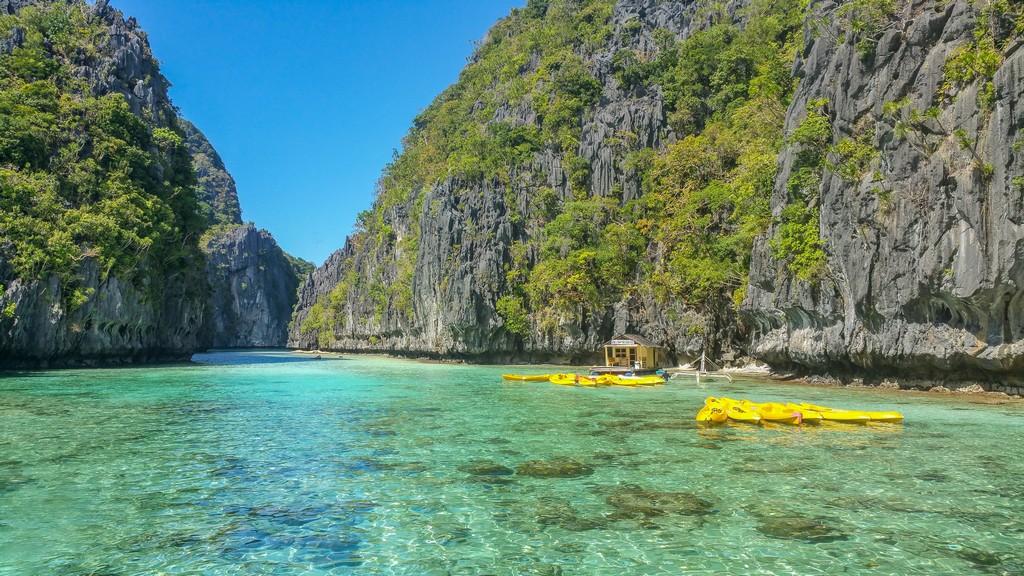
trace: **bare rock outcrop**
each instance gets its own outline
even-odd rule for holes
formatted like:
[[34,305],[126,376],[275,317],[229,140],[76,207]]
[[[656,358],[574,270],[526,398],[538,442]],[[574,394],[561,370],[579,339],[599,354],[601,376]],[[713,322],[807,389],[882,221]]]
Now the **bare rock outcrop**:
[[[749,329],[749,354],[772,364],[811,371],[856,372],[881,377],[892,374],[938,382],[968,378],[996,387],[1021,380],[1024,356],[1024,215],[1020,179],[1024,172],[1015,144],[1024,121],[1024,53],[1011,44],[991,79],[993,98],[986,102],[984,79],[952,87],[945,85],[945,63],[972,38],[979,23],[978,7],[965,0],[939,5],[918,0],[905,4],[868,58],[857,52],[853,41],[836,44],[836,4],[826,3],[822,9],[832,28],[815,36],[810,34],[793,72],[801,79],[787,119],[787,133],[801,124],[811,99],[828,99],[826,110],[833,128],[832,143],[868,133],[878,158],[866,175],[852,181],[827,172],[820,188],[820,233],[828,258],[828,270],[818,282],[802,282],[788,275],[784,264],[773,258],[769,245],[773,229],[756,245],[744,313]],[[788,202],[786,185],[793,172],[795,152],[782,154],[772,206],[777,217]]]

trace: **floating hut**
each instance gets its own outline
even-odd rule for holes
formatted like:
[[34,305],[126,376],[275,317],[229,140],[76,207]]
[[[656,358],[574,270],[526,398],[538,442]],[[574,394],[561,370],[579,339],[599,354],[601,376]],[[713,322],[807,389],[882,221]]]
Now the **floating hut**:
[[659,368],[664,355],[662,348],[642,337],[631,334],[623,334],[616,337],[604,344],[605,365],[591,367],[591,372],[595,374],[618,374],[631,373],[635,375],[653,373]]

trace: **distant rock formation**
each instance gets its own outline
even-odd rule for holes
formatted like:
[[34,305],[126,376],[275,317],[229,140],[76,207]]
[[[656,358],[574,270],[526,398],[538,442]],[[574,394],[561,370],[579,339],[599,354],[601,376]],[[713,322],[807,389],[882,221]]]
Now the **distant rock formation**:
[[201,246],[207,258],[206,273],[210,290],[210,303],[204,329],[203,345],[221,348],[282,347],[287,343],[288,327],[297,298],[297,288],[301,278],[313,266],[286,255],[267,230],[257,230],[251,223],[243,226],[235,182],[219,155],[201,131],[188,121],[182,120],[198,181],[197,194],[207,212],[210,229]]
[[204,247],[208,259],[207,268],[208,280],[212,290],[210,301],[211,309],[207,323],[211,347],[219,348],[282,347],[287,343],[288,327],[297,298],[300,276],[310,269],[294,263],[281,249],[267,231],[256,229],[251,223],[236,228],[210,239]]
[[187,120],[180,118],[179,123],[186,135],[188,148],[192,156],[198,182],[197,196],[208,211],[208,221],[211,226],[219,224],[242,225],[241,212],[237,194],[236,183],[224,164],[220,156],[206,137],[196,126]]

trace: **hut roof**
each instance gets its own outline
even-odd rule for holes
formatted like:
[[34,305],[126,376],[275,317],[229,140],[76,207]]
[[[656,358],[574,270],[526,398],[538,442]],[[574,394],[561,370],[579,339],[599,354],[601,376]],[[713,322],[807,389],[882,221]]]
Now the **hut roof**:
[[660,346],[640,336],[632,334],[622,334],[616,336],[610,341],[604,344],[604,346],[610,346],[623,345],[621,341],[629,340],[634,342],[638,345],[648,348],[659,348]]

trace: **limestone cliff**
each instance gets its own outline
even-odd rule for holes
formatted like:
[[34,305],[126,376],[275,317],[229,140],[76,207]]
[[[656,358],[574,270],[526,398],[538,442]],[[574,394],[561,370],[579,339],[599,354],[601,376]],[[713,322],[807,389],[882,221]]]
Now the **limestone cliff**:
[[212,346],[217,348],[260,347],[283,347],[286,343],[288,326],[297,297],[300,276],[309,270],[286,255],[267,231],[259,230],[250,224],[238,227],[210,239],[204,248],[208,259],[207,268],[208,280],[212,290],[210,303],[212,307],[208,328]]
[[[625,0],[618,2],[590,2],[578,8],[563,2],[537,2],[510,17],[511,26],[531,18],[566,19],[562,11],[583,15],[575,25],[597,29],[595,42],[574,44],[559,57],[565,62],[578,60],[582,69],[571,82],[590,83],[597,96],[571,120],[579,125],[566,144],[550,140],[536,146],[523,162],[495,175],[457,174],[454,168],[438,181],[408,185],[413,191],[401,202],[388,202],[391,187],[402,189],[407,184],[388,184],[398,168],[387,169],[367,232],[355,235],[303,284],[288,345],[430,356],[461,357],[487,361],[546,360],[584,362],[596,360],[600,344],[618,332],[638,332],[667,345],[675,356],[699,356],[701,349],[728,350],[736,324],[729,294],[720,294],[701,306],[687,304],[684,299],[659,297],[648,288],[620,291],[599,305],[566,310],[544,327],[534,320],[526,330],[510,331],[498,301],[516,291],[521,279],[509,279],[510,268],[533,269],[540,260],[545,227],[555,214],[583,196],[628,205],[643,196],[641,175],[626,159],[637,150],[659,152],[681,136],[671,125],[663,91],[659,85],[625,85],[618,58],[627,53],[651,61],[666,42],[675,42],[713,25],[719,18],[695,3]],[[504,93],[493,103],[485,93],[470,112],[482,116],[483,132],[505,125],[521,132],[549,130],[553,112],[542,98],[518,98]],[[559,83],[557,65],[548,64],[555,56],[537,52],[522,54],[512,82]],[[467,88],[474,66],[487,66],[488,49],[511,31],[491,31],[461,80],[434,103],[439,108]],[[430,110],[415,122],[410,139],[431,122]],[[547,306],[539,297],[531,305],[535,313]],[[559,104],[558,93],[549,100]]]
[[[267,234],[242,227],[234,183],[219,156],[199,130],[178,116],[167,95],[168,86],[142,30],[103,0],[91,5],[73,1],[1,0],[0,14],[9,15],[0,31],[0,50],[5,132],[0,151],[0,368],[81,365],[184,360],[211,344],[238,346],[280,345],[284,338],[299,272]],[[205,257],[198,243],[203,232],[216,237],[207,244],[211,256]],[[65,120],[53,122],[55,109]]]
[[242,225],[241,211],[238,199],[236,184],[220,156],[206,137],[196,126],[187,120],[181,119],[179,123],[184,131],[197,178],[197,195],[207,216],[209,225]]
[[[1021,8],[1015,4],[913,1],[892,3],[814,2],[808,6],[739,2],[711,6],[698,3],[619,0],[602,20],[606,4],[594,1],[571,4],[577,15],[567,51],[544,43],[564,29],[566,1],[533,1],[491,30],[461,78],[413,123],[403,156],[384,171],[374,208],[360,219],[358,233],[302,286],[289,345],[501,360],[522,359],[588,360],[599,343],[616,332],[638,332],[665,344],[680,359],[707,350],[765,361],[780,369],[935,381],[966,378],[995,387],[1015,383],[1024,364],[1024,297],[1021,292],[1024,170],[1018,159],[1022,118]],[[610,291],[600,275],[544,276],[567,228],[582,238],[592,226],[594,199],[622,207],[614,219],[644,247],[623,256],[639,260]],[[723,146],[750,150],[739,109],[753,122],[780,117],[779,146],[762,146],[759,162],[771,162],[766,193],[759,186],[765,171],[754,172],[749,197],[721,195],[738,182],[729,171],[745,153],[723,154]],[[754,26],[786,52],[785,30],[769,25],[796,13],[803,23],[786,81],[751,71],[754,47],[728,43]],[[764,203],[767,211],[745,222],[759,234],[741,267],[729,270],[714,253],[692,248],[730,222],[745,203]],[[704,202],[687,222],[672,224],[681,242],[650,232],[672,217],[674,190],[682,203]],[[561,248],[560,255],[581,270],[599,259],[607,244],[582,242],[590,251]],[[523,51],[495,67],[487,58],[520,36],[530,36]],[[448,154],[443,168],[412,179],[410,165],[429,166],[435,149]],[[704,77],[700,66],[722,59],[706,46],[728,50],[726,64]],[[688,251],[693,270],[671,265],[674,251]],[[448,109],[479,120],[468,128],[451,120]],[[687,86],[697,79],[716,88],[710,94]],[[559,125],[579,127],[550,135],[556,112]],[[559,285],[546,291],[535,286],[540,278]],[[654,198],[664,215],[644,211]],[[458,108],[468,93],[477,99],[471,107]],[[544,35],[525,23],[544,20]],[[567,307],[549,296],[577,298]],[[474,145],[452,145],[450,133]],[[566,74],[577,63],[586,73]]]
[[[795,280],[769,247],[772,230],[757,245],[751,271],[750,288],[743,306],[748,325],[750,354],[776,365],[814,371],[853,372],[876,378],[894,375],[933,381],[960,380],[1020,382],[1024,361],[1024,195],[1024,167],[1019,158],[1020,129],[1024,124],[1024,52],[1006,21],[1010,16],[984,13],[985,5],[962,1],[941,4],[915,0],[887,16],[871,44],[858,46],[837,3],[824,3],[819,12],[827,26],[807,37],[793,74],[801,80],[787,117],[787,132],[798,129],[817,99],[824,99],[833,163],[844,161],[835,145],[860,139],[875,153],[855,172],[843,174],[826,171],[814,194],[820,207],[820,233],[828,268],[813,282]],[[788,189],[799,151],[792,148],[782,155],[772,203],[776,216],[794,200]],[[990,49],[993,68],[966,76],[956,75],[957,58]]]
[[[132,142],[151,158],[148,172],[138,171],[131,176],[138,200],[146,198],[172,218],[162,236],[167,244],[147,250],[143,220],[153,217],[147,214],[125,226],[128,245],[138,242],[138,251],[117,253],[110,247],[85,246],[70,264],[45,264],[57,257],[47,238],[31,237],[45,231],[6,228],[0,246],[0,310],[0,367],[16,367],[187,359],[197,348],[205,305],[202,258],[196,245],[197,231],[187,199],[176,195],[168,186],[186,186],[195,179],[188,173],[187,153],[175,141],[177,116],[167,96],[168,83],[160,73],[145,36],[136,24],[102,0],[73,14],[57,7],[55,20],[80,18],[79,32],[87,29],[102,41],[91,50],[76,50],[73,43],[89,41],[73,35],[51,43],[45,19],[38,30],[14,26],[0,43],[0,55],[13,66],[30,66],[24,69],[9,69],[9,83],[31,82],[48,87],[44,99],[60,90],[74,92],[81,81],[88,93],[77,97],[85,106],[102,106],[112,120],[97,129],[121,130],[121,142]],[[2,177],[9,227],[35,216],[9,192],[15,190],[50,170],[54,164],[39,151],[25,163],[8,163]],[[63,152],[62,165],[81,160],[83,184],[107,178],[103,160],[89,164],[83,157],[89,154],[91,132]],[[15,14],[34,4],[49,15],[49,3],[9,0],[0,5],[0,12]],[[23,275],[32,246],[25,238],[42,245],[35,273]],[[105,95],[122,95],[128,111],[146,123],[142,126],[119,114],[118,102],[104,99]],[[93,198],[63,199],[62,209],[75,209],[88,204]],[[71,73],[59,80],[39,74],[59,69]],[[29,141],[22,140],[6,152],[17,155]],[[67,222],[57,224],[57,234],[69,234]],[[50,61],[51,68],[31,68],[33,63]],[[46,110],[44,100],[25,111]],[[150,142],[162,137],[162,150]],[[20,221],[12,219],[24,211],[26,216]],[[38,222],[50,224],[43,215]],[[66,138],[55,132],[54,139]]]

